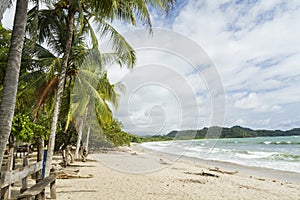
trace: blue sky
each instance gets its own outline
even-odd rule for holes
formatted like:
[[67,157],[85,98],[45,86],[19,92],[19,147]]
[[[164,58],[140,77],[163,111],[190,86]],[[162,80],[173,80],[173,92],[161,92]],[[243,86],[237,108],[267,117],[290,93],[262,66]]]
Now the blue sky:
[[[207,56],[219,75],[224,91],[224,103],[225,113],[219,113],[224,119],[222,123],[213,124],[212,118],[214,105],[214,93],[210,86],[212,80],[207,80],[205,68],[197,74],[193,73],[189,63],[180,55],[175,56],[159,50],[143,50],[137,49],[137,66],[135,71],[109,67],[109,77],[113,82],[123,81],[128,91],[121,100],[119,109],[113,112],[123,122],[125,130],[138,134],[163,134],[175,129],[201,128],[205,126],[218,125],[230,126],[239,125],[257,129],[289,129],[300,126],[300,1],[296,0],[263,0],[224,0],[220,1],[202,0],[178,0],[174,9],[167,18],[158,13],[152,13],[152,19],[154,27],[165,28],[189,39],[202,48],[201,55]],[[151,71],[144,73],[138,70],[146,65],[152,67],[158,65],[162,68],[162,73]],[[114,23],[120,33],[136,29],[120,23]],[[179,74],[178,79],[173,79],[165,73],[162,66],[166,66],[170,70]],[[184,40],[175,40],[169,41],[173,47],[183,45]],[[11,17],[7,13],[4,17],[3,24],[9,26]],[[182,82],[186,82],[192,90],[193,95],[183,88]],[[150,81],[153,86],[144,87],[146,79]],[[155,30],[152,37],[162,37]],[[139,40],[139,48],[143,44],[143,40]],[[135,41],[128,37],[135,47]],[[191,48],[191,55],[195,54]],[[195,115],[194,110],[199,110]]]

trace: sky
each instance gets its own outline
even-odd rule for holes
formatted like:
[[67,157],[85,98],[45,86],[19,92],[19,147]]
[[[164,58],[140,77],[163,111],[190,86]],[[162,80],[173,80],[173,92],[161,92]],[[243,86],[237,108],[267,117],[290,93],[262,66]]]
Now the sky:
[[[270,1],[262,0],[190,0],[186,1],[178,0],[169,16],[164,16],[160,13],[152,12],[153,34],[149,35],[148,31],[139,27],[131,27],[119,22],[114,23],[115,27],[119,30],[136,50],[137,58],[137,64],[133,70],[121,69],[116,66],[108,66],[109,77],[112,82],[121,81],[127,89],[121,96],[118,109],[114,111],[115,116],[122,122],[126,131],[140,135],[166,134],[172,130],[180,130],[200,128],[216,125],[229,127],[237,125],[258,129],[279,129],[284,130],[300,127],[300,0],[274,0]],[[2,23],[7,27],[12,21],[7,12]]]

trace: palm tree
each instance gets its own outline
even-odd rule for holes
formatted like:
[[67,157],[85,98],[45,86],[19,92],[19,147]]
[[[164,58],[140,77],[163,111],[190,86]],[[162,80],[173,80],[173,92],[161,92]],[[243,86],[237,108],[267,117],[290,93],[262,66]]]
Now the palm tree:
[[[54,10],[57,16],[61,16],[63,13],[67,14],[65,22],[66,24],[65,40],[63,47],[61,66],[58,79],[58,85],[50,132],[48,147],[48,152],[46,166],[46,175],[49,175],[53,154],[57,124],[65,82],[67,69],[69,65],[69,61],[74,33],[83,31],[87,26],[91,27],[88,21],[93,20],[101,33],[102,36],[105,35],[112,37],[114,51],[118,54],[123,56],[121,60],[130,60],[128,67],[132,67],[134,64],[135,58],[133,49],[132,49],[121,35],[107,23],[107,20],[112,21],[116,19],[135,25],[138,18],[141,21],[151,28],[152,26],[148,10],[147,5],[157,8],[161,8],[168,10],[170,5],[174,0],[149,0],[145,2],[144,0],[130,0],[126,1],[112,0],[105,1],[91,0],[84,1],[76,0],[71,1],[69,0],[61,0],[56,3]],[[73,27],[80,27],[77,29]],[[93,44],[97,46],[97,43]]]
[[[107,77],[107,73],[97,70],[96,64],[92,65],[85,62],[84,61],[82,69],[81,67],[75,83],[72,96],[72,102],[71,102],[69,119],[74,118],[74,121],[78,121],[78,127],[77,129],[78,133],[78,137],[76,149],[75,154],[75,158],[78,158],[79,148],[82,141],[82,134],[84,125],[88,116],[92,112],[96,113],[97,111],[101,110],[101,122],[113,119],[112,118],[112,113],[107,104],[108,101],[117,108],[118,99],[119,95],[115,90],[117,85],[111,85]],[[96,107],[96,102],[98,103],[98,107]],[[87,144],[88,142],[88,136],[87,138]]]
[[13,29],[10,48],[8,58],[8,64],[5,77],[2,95],[2,99],[0,109],[0,166],[2,166],[3,157],[5,149],[6,144],[8,140],[11,130],[12,121],[15,107],[16,97],[18,85],[19,75],[23,47],[25,35],[26,22],[27,16],[28,0],[17,0],[16,10]]

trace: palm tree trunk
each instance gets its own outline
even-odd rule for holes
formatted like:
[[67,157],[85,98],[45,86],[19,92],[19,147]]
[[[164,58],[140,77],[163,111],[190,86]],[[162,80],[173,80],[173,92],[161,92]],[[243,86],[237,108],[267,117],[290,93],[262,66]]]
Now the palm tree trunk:
[[83,116],[80,116],[79,119],[78,131],[78,136],[76,148],[75,155],[75,159],[79,159],[79,153],[80,149],[82,152],[82,146],[83,148],[82,141],[82,136],[84,121]]
[[67,39],[66,44],[64,48],[64,54],[62,58],[62,64],[58,82],[58,86],[55,104],[52,121],[51,126],[49,139],[47,152],[47,156],[45,174],[47,176],[49,176],[51,167],[54,150],[56,131],[59,113],[61,104],[61,100],[64,88],[65,81],[67,68],[68,66],[68,62],[71,49],[73,33],[74,25],[74,18],[75,12],[71,10],[69,10],[68,17],[68,26]]
[[89,140],[90,134],[91,124],[89,123],[88,122],[87,135],[85,146],[85,149],[87,153],[89,152],[88,147],[89,149]]
[[[44,149],[44,138],[42,135],[41,137],[37,139],[38,148],[37,161],[37,162],[42,161],[43,161]],[[40,170],[36,172],[36,182],[39,182],[42,178],[42,170]]]
[[86,123],[88,124],[87,131],[87,135],[84,149],[85,149],[87,154],[88,154],[89,140],[90,135],[91,123],[91,111],[90,113],[89,108],[91,104],[87,107],[86,114],[87,115],[86,118],[87,118]]
[[25,31],[27,18],[28,0],[18,0],[16,5],[16,9],[13,29],[12,34],[11,43],[8,58],[8,63],[5,76],[3,88],[1,104],[0,109],[0,168],[2,165],[3,157],[6,145],[11,131],[12,121],[14,113],[15,105],[16,101],[16,97],[18,86],[20,68],[22,55],[23,46],[25,37]]

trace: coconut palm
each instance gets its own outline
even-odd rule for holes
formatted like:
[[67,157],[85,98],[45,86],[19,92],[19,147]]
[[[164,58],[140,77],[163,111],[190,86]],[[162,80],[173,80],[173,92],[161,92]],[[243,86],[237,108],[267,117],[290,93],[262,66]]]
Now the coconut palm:
[[[102,35],[106,35],[112,38],[113,46],[115,52],[123,55],[122,59],[130,61],[128,67],[132,67],[135,61],[134,52],[122,36],[106,22],[111,22],[117,19],[135,25],[138,20],[145,24],[151,28],[151,22],[148,10],[147,5],[157,8],[162,8],[168,11],[170,4],[174,1],[170,0],[150,0],[146,1],[142,0],[127,0],[129,1],[111,0],[106,1],[90,0],[83,1],[77,0],[59,0],[55,5],[54,9],[55,13],[49,19],[62,17],[65,13],[67,15],[64,21],[66,25],[64,29],[65,42],[63,43],[61,65],[58,78],[58,84],[54,109],[48,145],[48,152],[46,166],[46,175],[49,174],[54,149],[55,135],[60,108],[62,96],[64,88],[68,66],[70,66],[69,60],[71,51],[73,37],[75,32],[79,33],[83,31],[85,28],[90,27],[89,23],[92,19]],[[44,35],[51,39],[47,34],[51,35],[51,30],[49,31],[42,31],[40,35]],[[49,24],[45,23],[43,24],[46,26]],[[97,43],[92,44],[97,46]]]
[[18,0],[16,6],[16,10],[11,41],[11,43],[8,58],[8,64],[5,76],[0,109],[0,166],[2,166],[3,157],[5,149],[6,144],[10,135],[12,122],[15,106],[17,90],[18,86],[19,74],[20,69],[22,52],[23,48],[26,24],[28,3],[28,0]]
[[[82,36],[78,34],[74,34],[73,37],[72,47],[70,57],[68,64],[68,77],[71,77],[72,74],[77,76],[79,66],[86,66],[88,65],[86,61],[94,60],[94,63],[98,63],[99,71],[102,65],[116,61],[124,65],[131,65],[135,58],[131,48],[122,38],[119,40],[122,44],[127,46],[128,52],[124,51],[119,56],[117,52],[112,54],[108,53],[100,55],[100,53],[97,47],[97,41],[94,33],[88,29],[90,26],[88,22],[85,28],[79,31],[86,35],[88,31],[93,33],[91,35],[93,48],[87,50]],[[63,32],[65,28],[65,17],[62,13],[56,17],[49,18],[52,16],[55,10],[43,10],[38,13],[36,8],[33,8],[29,13],[28,27],[29,33],[33,39],[37,33],[36,40],[41,43],[42,43],[48,40],[51,44],[52,51],[58,55],[62,53],[62,46],[65,42],[65,40]],[[38,117],[40,109],[45,105],[45,100],[54,98],[50,95],[48,93],[57,87],[57,77],[54,72],[58,70],[57,64],[62,60],[59,58],[54,58],[53,54],[48,59],[44,58],[40,61],[52,66],[48,77],[47,82],[43,88],[36,105],[35,116]],[[70,97],[73,85],[74,79],[68,78],[65,87],[68,88],[64,93],[65,98],[64,102],[67,102]],[[64,103],[63,112],[64,114],[69,108],[69,104]],[[50,21],[43,21],[50,18],[51,19]],[[38,21],[37,30],[35,28]],[[107,23],[106,27],[110,27]],[[81,63],[85,60],[84,64]],[[89,79],[93,81],[93,78]],[[129,56],[125,54],[130,54]],[[47,32],[47,34],[43,33]],[[93,72],[95,72],[94,68]]]
[[[108,101],[117,108],[118,99],[119,95],[116,91],[116,87],[119,88],[123,86],[119,84],[111,85],[107,77],[107,73],[101,71],[97,68],[97,64],[91,64],[89,60],[88,64],[85,61],[84,64],[80,69],[74,87],[72,95],[72,100],[69,118],[74,120],[78,122],[78,137],[76,149],[75,154],[75,158],[78,158],[79,149],[82,138],[82,133],[84,125],[86,121],[87,115],[91,115],[91,112],[101,112],[99,120],[100,125],[107,121],[112,120],[112,113],[107,103]],[[87,136],[87,144],[89,139]],[[97,102],[98,106],[95,106]]]

